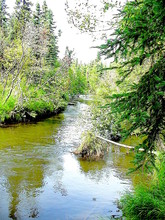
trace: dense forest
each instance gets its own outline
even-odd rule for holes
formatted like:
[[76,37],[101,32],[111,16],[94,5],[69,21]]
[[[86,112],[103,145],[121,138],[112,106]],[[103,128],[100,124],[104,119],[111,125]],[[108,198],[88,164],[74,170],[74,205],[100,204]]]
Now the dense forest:
[[[73,8],[66,1],[66,12],[68,16],[68,21],[82,32],[87,32],[93,34],[103,31],[102,39],[106,42],[96,47],[99,51],[97,58],[88,64],[80,64],[74,56],[74,51],[66,47],[65,56],[60,60],[59,55],[58,40],[62,32],[57,29],[53,13],[48,7],[45,0],[41,6],[38,2],[34,11],[32,8],[32,3],[28,0],[16,0],[13,14],[8,14],[8,8],[5,0],[0,0],[0,124],[34,121],[57,113],[65,108],[75,95],[84,94],[92,94],[96,101],[91,108],[93,126],[93,130],[88,132],[86,139],[91,150],[97,153],[104,145],[98,145],[96,133],[105,138],[117,141],[124,141],[129,137],[135,135],[142,141],[135,147],[135,155],[131,172],[140,170],[153,178],[151,185],[138,187],[135,192],[126,194],[121,200],[121,207],[125,216],[129,219],[165,219],[165,183],[165,164],[164,145],[165,129],[164,125],[165,115],[165,6],[164,0],[137,0],[124,2],[103,1],[99,17],[96,4],[91,5],[89,1],[79,3]],[[101,18],[112,11],[118,9],[112,20],[106,22]],[[101,57],[112,60],[108,65],[103,65]]]
[[[59,65],[58,58],[58,48],[57,44],[58,36],[55,35],[55,23],[54,23],[52,11],[47,8],[46,0],[41,7],[38,3],[36,6],[36,10],[32,13],[32,3],[29,1],[16,1],[14,11],[12,15],[7,14],[7,6],[5,1],[1,1],[0,21],[1,47],[1,61],[0,65],[1,71],[1,83],[0,87],[1,93],[0,118],[1,122],[6,121],[7,119],[19,121],[25,119],[29,116],[34,116],[38,113],[46,111],[54,111],[58,105],[59,101],[63,95],[59,86],[59,91],[56,92],[55,88],[61,80],[61,87],[65,85],[62,84],[63,79],[60,77],[62,70],[65,74],[65,69],[67,69],[69,64],[69,59],[67,64],[61,64],[61,71],[56,71]],[[59,80],[55,80],[56,77]]]
[[65,108],[70,97],[76,94],[84,93],[87,88],[87,81],[86,76],[89,68],[90,70],[98,68],[96,60],[88,66],[84,65],[79,65],[77,61],[73,59],[73,52],[67,46],[63,59],[59,59],[58,55],[59,51],[58,46],[58,39],[60,36],[60,30],[57,30],[52,11],[48,7],[46,1],[44,1],[42,6],[38,3],[34,11],[32,11],[32,4],[29,0],[21,1],[16,1],[14,11],[11,16],[8,14],[7,6],[4,0],[0,1],[0,70],[1,74],[0,93],[0,123],[6,123],[36,120],[36,119],[53,114]]

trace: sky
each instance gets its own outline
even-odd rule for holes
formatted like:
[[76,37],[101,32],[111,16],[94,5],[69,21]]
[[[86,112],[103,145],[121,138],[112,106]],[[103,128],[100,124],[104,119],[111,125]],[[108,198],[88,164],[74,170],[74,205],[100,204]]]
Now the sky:
[[[79,62],[86,63],[88,63],[96,58],[98,50],[90,47],[100,45],[100,42],[93,42],[92,38],[89,34],[85,33],[83,34],[79,32],[75,27],[71,28],[71,26],[67,21],[67,16],[65,10],[65,1],[67,0],[47,0],[48,7],[52,10],[54,15],[54,19],[56,23],[57,29],[59,29],[62,31],[62,35],[59,39],[59,52],[60,50],[59,56],[61,59],[64,55],[64,54],[66,46],[68,46],[70,50],[74,49],[75,57],[78,58]],[[9,8],[9,11],[12,12],[16,0],[6,0],[6,2]],[[42,4],[43,0],[31,0],[31,1],[34,5],[34,7],[38,1],[42,6]],[[72,1],[74,0],[69,0]]]

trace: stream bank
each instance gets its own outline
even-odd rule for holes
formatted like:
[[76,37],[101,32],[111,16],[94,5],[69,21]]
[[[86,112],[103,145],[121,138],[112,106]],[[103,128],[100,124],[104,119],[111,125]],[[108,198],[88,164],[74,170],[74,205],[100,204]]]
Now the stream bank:
[[3,121],[0,121],[0,127],[4,127],[4,126],[13,124],[22,123],[26,123],[37,122],[53,116],[58,114],[66,109],[68,102],[69,101],[64,100],[63,101],[59,103],[57,107],[53,109],[48,109],[42,108],[44,109],[39,109],[39,106],[35,111],[27,108],[15,108],[13,111],[9,112],[7,117],[5,117]]
[[4,127],[9,126],[13,124],[24,123],[31,123],[38,122],[47,118],[53,117],[54,116],[62,112],[66,109],[67,105],[75,105],[75,104],[79,97],[79,95],[74,95],[76,96],[70,97],[67,100],[65,99],[60,100],[56,108],[52,109],[38,109],[35,111],[33,111],[25,107],[25,108],[18,109],[16,108],[8,114],[8,117],[5,117],[4,121],[2,123],[0,120],[0,127]]

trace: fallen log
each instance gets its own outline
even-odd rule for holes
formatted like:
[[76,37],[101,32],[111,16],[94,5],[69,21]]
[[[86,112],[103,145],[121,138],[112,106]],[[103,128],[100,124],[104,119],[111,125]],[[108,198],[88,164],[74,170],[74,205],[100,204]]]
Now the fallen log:
[[68,105],[73,106],[75,106],[77,104],[73,102],[69,102]]
[[[96,135],[96,139],[97,137],[99,139],[107,142],[113,144],[117,146],[126,148],[131,149],[135,149],[135,147],[131,146],[130,146],[116,142],[115,142],[111,140],[109,140],[100,136]],[[139,151],[144,151],[144,149],[140,148]]]

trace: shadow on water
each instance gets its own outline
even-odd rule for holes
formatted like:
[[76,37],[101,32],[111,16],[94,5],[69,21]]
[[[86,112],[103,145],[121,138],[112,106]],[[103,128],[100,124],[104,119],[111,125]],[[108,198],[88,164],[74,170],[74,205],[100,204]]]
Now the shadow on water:
[[64,116],[63,114],[58,115],[58,116],[48,119],[43,122],[39,122],[35,124],[25,124],[13,125],[7,128],[0,129],[0,167],[1,165],[0,174],[0,188],[1,196],[5,198],[9,204],[5,206],[9,206],[9,210],[6,210],[7,207],[4,208],[4,200],[0,200],[0,217],[7,219],[7,215],[12,219],[21,219],[20,214],[20,210],[24,209],[24,207],[29,207],[29,216],[34,218],[34,217],[38,216],[37,201],[36,203],[35,199],[42,191],[42,189],[45,184],[44,180],[46,171],[48,173],[50,163],[52,163],[56,169],[63,169],[58,159],[58,155],[54,154],[54,147],[55,141],[54,137],[62,123]]
[[45,120],[34,124],[21,124],[8,126],[7,128],[0,128],[0,150],[4,147],[22,146],[33,145],[43,145],[50,144],[52,141],[52,145],[54,142],[53,135],[57,133],[58,129],[62,122],[64,118],[64,114],[58,114],[60,115]]
[[89,110],[89,106],[81,101],[74,106],[68,106],[64,113],[35,124],[14,125],[7,128],[0,128],[0,219],[38,219],[42,220],[49,219],[97,219],[101,216],[122,216],[121,211],[117,209],[116,201],[124,191],[132,188],[132,182],[136,185],[139,180],[134,181],[133,177],[126,176],[126,172],[130,165],[132,159],[132,155],[124,150],[111,146],[109,153],[104,160],[96,161],[85,161],[69,153],[80,144],[82,132],[91,126]]

